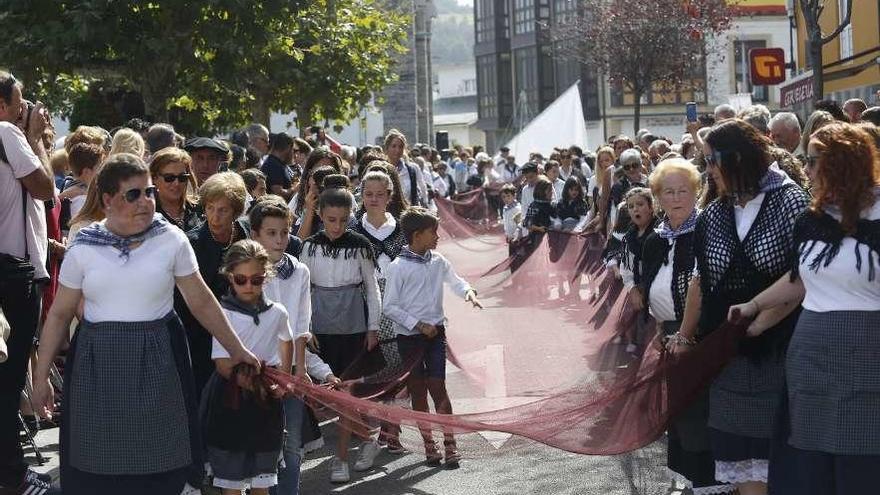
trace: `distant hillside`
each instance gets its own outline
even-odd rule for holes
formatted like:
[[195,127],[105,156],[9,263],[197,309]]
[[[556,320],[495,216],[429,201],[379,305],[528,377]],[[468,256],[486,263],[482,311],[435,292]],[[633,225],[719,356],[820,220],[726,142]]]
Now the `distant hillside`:
[[474,30],[473,17],[473,6],[460,5],[454,0],[435,0],[434,3],[437,9],[437,15],[432,24],[432,38],[431,42],[432,64],[455,64],[473,61]]

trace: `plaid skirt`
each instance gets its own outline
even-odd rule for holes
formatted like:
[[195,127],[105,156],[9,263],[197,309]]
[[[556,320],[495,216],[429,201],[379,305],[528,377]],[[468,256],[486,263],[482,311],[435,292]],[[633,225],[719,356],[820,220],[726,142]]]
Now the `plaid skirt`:
[[842,455],[880,455],[880,311],[847,311],[815,312],[803,310],[790,344],[786,364],[791,435],[789,441],[792,446],[800,449]]
[[64,493],[106,493],[118,490],[132,493],[179,493],[185,482],[200,483],[203,473],[200,436],[194,385],[185,334],[179,319],[173,311],[161,319],[147,322],[83,322],[72,341],[67,360],[64,396],[67,402],[62,412],[62,440],[61,471]]

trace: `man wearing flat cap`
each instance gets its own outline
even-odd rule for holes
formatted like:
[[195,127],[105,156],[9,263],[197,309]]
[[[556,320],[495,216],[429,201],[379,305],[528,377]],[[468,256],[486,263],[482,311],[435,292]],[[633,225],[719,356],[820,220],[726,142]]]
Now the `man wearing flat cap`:
[[190,155],[192,159],[192,165],[199,184],[203,183],[211,176],[218,172],[221,162],[227,161],[229,150],[225,144],[215,139],[204,137],[195,137],[186,141],[184,148]]

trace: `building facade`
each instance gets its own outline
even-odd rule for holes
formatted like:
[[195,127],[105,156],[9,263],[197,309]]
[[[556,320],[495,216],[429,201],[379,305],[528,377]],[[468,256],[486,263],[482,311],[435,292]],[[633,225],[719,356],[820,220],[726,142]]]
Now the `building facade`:
[[580,80],[581,98],[587,120],[595,120],[599,115],[597,78],[595,72],[582,65],[565,60],[557,55],[559,48],[550,41],[545,30],[556,23],[563,22],[574,14],[578,2],[570,0],[474,0],[475,42],[474,50],[477,74],[478,112],[477,126],[486,133],[486,145],[489,150],[494,150],[516,134],[522,127],[543,110],[576,81]]
[[[851,22],[837,37],[823,47],[823,59],[824,99],[833,99],[842,103],[851,98],[861,98],[870,106],[880,105],[877,93],[880,89],[880,0],[853,0],[852,5]],[[795,110],[804,118],[812,110],[812,88],[808,88],[810,79],[818,68],[811,67],[807,54],[807,38],[805,24],[799,2],[790,0],[789,8],[796,26],[797,71],[803,75],[790,84],[788,88],[794,97],[789,99],[788,108]],[[847,0],[826,0],[824,9],[819,19],[823,34],[832,33],[846,16]],[[799,84],[806,91],[796,91]]]
[[[589,67],[557,57],[560,47],[552,45],[542,31],[545,26],[565,22],[577,13],[578,0],[474,0],[475,20],[479,127],[487,132],[487,147],[494,150],[577,80],[581,81],[580,89],[589,142],[581,144],[594,149],[612,135],[635,133],[633,96],[606,81]],[[789,18],[785,0],[737,0],[730,29],[722,35],[706,41],[704,63],[695,69],[691,89],[676,92],[650,91],[642,97],[640,126],[678,141],[685,128],[685,102],[696,101],[701,113],[711,113],[715,106],[733,101],[750,101],[767,105],[772,111],[781,108],[779,87],[752,86],[750,82],[748,54],[750,49],[768,47],[782,48],[789,59],[791,42]]]
[[406,53],[402,54],[396,68],[398,81],[384,90],[382,94],[383,102],[380,107],[383,117],[385,130],[398,129],[406,135],[410,143],[433,143],[432,69],[431,64],[431,23],[436,14],[436,10],[431,0],[390,0],[389,8],[398,9],[410,15],[412,20],[409,26]]

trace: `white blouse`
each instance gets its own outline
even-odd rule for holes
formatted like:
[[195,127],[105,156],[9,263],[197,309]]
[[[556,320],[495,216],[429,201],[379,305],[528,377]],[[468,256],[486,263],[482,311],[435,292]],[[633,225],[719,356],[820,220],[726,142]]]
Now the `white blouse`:
[[368,330],[378,330],[381,311],[381,305],[374,263],[370,260],[357,256],[346,259],[342,254],[337,259],[323,256],[321,246],[317,246],[314,256],[308,255],[312,242],[306,241],[303,245],[299,260],[308,267],[311,275],[311,283],[317,286],[330,288],[363,283],[368,310]]
[[113,247],[75,244],[67,252],[60,271],[59,280],[65,287],[82,290],[84,301],[84,319],[90,322],[103,322],[107,321],[128,322],[150,321],[160,319],[172,311],[175,277],[189,276],[199,270],[194,252],[183,231],[176,228],[169,228],[161,234],[148,239],[131,251],[127,260],[120,257],[120,251]]
[[667,263],[660,266],[659,270],[651,285],[649,292],[649,311],[654,318],[659,322],[677,320],[675,312],[675,306],[672,292],[673,270],[673,260],[675,249],[675,240],[669,240],[671,245],[667,257]]
[[[264,361],[270,366],[277,366],[281,364],[279,349],[280,342],[289,341],[293,338],[289,324],[287,311],[280,304],[273,304],[269,309],[258,316],[259,324],[255,323],[253,317],[239,312],[226,309],[223,310],[237,336],[238,336],[245,348],[249,349],[257,358]],[[211,359],[227,358],[231,356],[215,337],[213,338]]]
[[277,275],[266,280],[263,291],[266,299],[279,303],[286,309],[289,317],[293,338],[310,337],[311,305],[310,273],[308,267],[291,256],[285,253],[284,256],[289,256],[295,268],[293,274],[286,280],[282,279]]
[[[366,214],[362,215],[361,219],[361,223],[365,230],[372,236],[378,240],[383,241],[392,234],[397,226],[397,221],[390,213],[385,212],[385,222],[378,228],[374,227],[368,220]],[[387,254],[381,252],[376,260],[377,270],[378,270],[377,277],[383,279],[388,266],[392,260]]]
[[765,193],[758,193],[753,199],[749,201],[742,207],[737,204],[734,207],[734,212],[737,234],[741,242],[745,239],[756,219],[765,197]]
[[[799,273],[805,288],[805,297],[802,304],[805,309],[817,312],[842,311],[880,311],[880,261],[874,253],[869,259],[869,249],[864,245],[858,245],[862,263],[861,271],[856,271],[856,239],[844,236],[838,253],[827,267],[821,266],[816,273],[808,266],[815,255],[825,247],[825,243],[817,242],[809,256],[800,258]],[[876,201],[872,207],[863,213],[862,217],[871,220],[880,219],[880,201]],[[868,280],[869,260],[875,264],[874,268],[878,277],[873,281]],[[830,210],[828,213],[840,221],[841,215]]]

